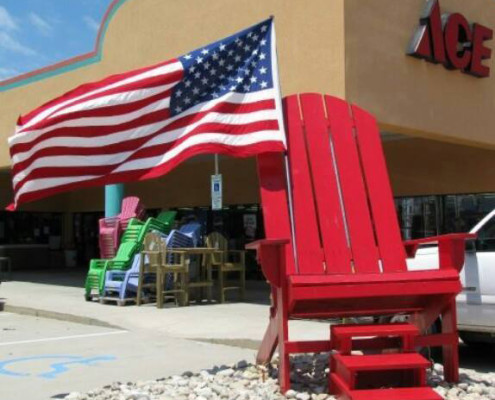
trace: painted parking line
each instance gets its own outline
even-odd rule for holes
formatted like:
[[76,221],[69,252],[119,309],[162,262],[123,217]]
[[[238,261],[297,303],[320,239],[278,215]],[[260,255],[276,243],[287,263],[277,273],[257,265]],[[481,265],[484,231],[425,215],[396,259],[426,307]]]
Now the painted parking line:
[[47,338],[27,340],[8,342],[0,342],[0,346],[9,346],[21,344],[28,344],[33,343],[48,342],[66,340],[84,338],[103,336],[124,334],[129,332],[125,330],[119,330],[121,331],[101,332],[97,333],[85,334],[66,336]]

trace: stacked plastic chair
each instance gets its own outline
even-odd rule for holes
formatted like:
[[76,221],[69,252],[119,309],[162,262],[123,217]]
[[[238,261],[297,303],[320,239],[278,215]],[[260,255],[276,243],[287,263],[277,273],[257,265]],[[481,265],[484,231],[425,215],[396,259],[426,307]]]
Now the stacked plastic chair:
[[176,211],[168,211],[160,214],[161,221],[155,218],[148,218],[146,222],[141,221],[136,218],[132,218],[127,222],[127,227],[122,236],[120,245],[116,255],[113,259],[95,259],[91,260],[85,286],[85,300],[90,301],[93,297],[92,292],[96,291],[98,296],[102,296],[105,285],[106,272],[110,270],[117,270],[124,271],[131,268],[133,258],[135,254],[141,250],[144,237],[149,231],[156,231],[163,234],[169,234],[176,215]]
[[123,199],[122,204],[121,212],[119,215],[121,230],[125,231],[127,227],[129,222],[132,218],[136,218],[141,220],[144,219],[145,213],[145,209],[139,198],[134,196],[130,196]]
[[[134,256],[131,268],[126,271],[114,270],[110,270],[106,271],[106,274],[103,292],[104,297],[118,295],[114,298],[119,306],[125,305],[126,301],[131,293],[136,293],[137,291],[139,279],[139,271],[142,255],[138,253],[134,255]],[[147,276],[148,279],[156,279],[156,277]]]
[[[114,299],[120,307],[130,300],[135,300],[139,285],[139,271],[142,255],[138,253],[134,257],[131,268],[126,271],[116,270],[108,270],[106,273],[104,288],[102,294],[105,300]],[[193,241],[191,237],[176,230],[172,230],[166,239],[162,237],[168,250],[193,246]],[[174,278],[172,273],[167,273],[165,279],[165,286],[166,290],[170,290],[174,284]],[[147,274],[143,277],[146,284],[156,280],[156,274]],[[169,265],[173,263],[172,259],[166,261]]]
[[100,257],[103,259],[109,259],[115,257],[117,249],[119,244],[119,240],[121,232],[120,225],[120,220],[118,216],[114,217],[110,217],[99,219],[99,239]]
[[85,299],[89,302],[92,298],[92,290],[95,288],[100,295],[104,289],[105,275],[107,270],[127,270],[130,266],[134,255],[141,248],[137,242],[129,242],[127,243],[122,243],[119,247],[117,254],[113,259],[95,259],[91,260],[85,284]]
[[120,243],[119,242],[121,234],[126,228],[131,218],[143,219],[145,214],[145,210],[138,197],[130,196],[123,199],[121,207],[121,213],[116,216],[103,218],[99,220],[99,236],[100,258],[105,259],[111,259],[115,256]]
[[155,231],[167,234],[172,230],[174,221],[176,216],[176,211],[164,211],[159,214],[157,218],[149,218],[144,222],[135,218],[131,218],[128,223],[127,227],[122,236],[121,241],[123,243],[131,241],[136,241],[143,244],[144,236],[151,231]]
[[201,238],[201,224],[197,222],[193,222],[180,226],[179,231],[192,238],[193,242],[193,246],[196,247],[199,245]]

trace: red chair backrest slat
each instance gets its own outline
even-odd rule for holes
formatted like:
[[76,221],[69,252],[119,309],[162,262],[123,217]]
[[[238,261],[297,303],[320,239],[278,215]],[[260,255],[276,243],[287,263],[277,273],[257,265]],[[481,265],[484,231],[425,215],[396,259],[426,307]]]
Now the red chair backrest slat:
[[376,121],[373,116],[356,106],[352,106],[352,112],[355,120],[358,146],[365,179],[368,190],[369,201],[373,215],[375,232],[377,238],[383,270],[387,272],[402,271],[407,270],[405,251],[402,243],[398,221],[393,200],[393,195],[390,184],[383,150]]
[[[276,238],[291,239],[291,229],[288,205],[288,198],[286,188],[284,157],[281,153],[265,153],[257,156],[257,163],[261,196],[262,202],[265,236],[268,238]],[[287,270],[284,272],[289,275],[296,273],[292,245],[286,247],[286,252],[285,257]]]
[[[318,212],[318,226],[325,256],[326,273],[351,273],[351,256],[348,245],[343,216],[343,210],[339,194],[340,189],[332,160],[333,156],[332,144],[328,132],[328,122],[326,117],[321,95],[314,94],[300,95],[302,117],[304,121],[304,132],[306,139],[308,157],[313,177],[308,179],[313,186],[304,194],[307,202],[316,204]],[[290,147],[289,152],[289,159],[299,152],[298,148]],[[293,177],[294,190],[302,183]],[[300,244],[297,240],[298,255],[300,251]],[[296,217],[296,225],[299,230],[299,221]],[[312,189],[313,196],[310,195]]]
[[366,190],[363,179],[358,151],[354,137],[354,124],[350,114],[349,104],[342,100],[326,96],[325,100],[329,121],[329,129],[335,152],[335,161],[337,165],[344,206],[345,214],[352,252],[355,272],[370,273],[379,272],[378,253],[374,237],[370,213],[368,207]]
[[295,234],[298,262],[298,269],[300,273],[311,274],[324,274],[323,264],[324,258],[321,245],[317,220],[317,212],[312,194],[311,172],[309,167],[304,130],[300,116],[298,99],[295,95],[284,99],[285,121],[288,139],[289,162],[292,184],[293,215],[296,225]]
[[[293,219],[297,261],[294,262],[292,249],[288,246],[287,257],[289,264],[287,274],[340,274],[394,272],[407,270],[404,251],[402,244],[378,128],[375,120],[370,114],[339,99],[317,94],[304,94],[299,96],[290,96],[284,99],[284,108],[287,136]],[[265,154],[258,157],[258,165],[266,235],[267,238],[291,238],[291,227],[288,209],[288,199],[284,161],[280,154]]]

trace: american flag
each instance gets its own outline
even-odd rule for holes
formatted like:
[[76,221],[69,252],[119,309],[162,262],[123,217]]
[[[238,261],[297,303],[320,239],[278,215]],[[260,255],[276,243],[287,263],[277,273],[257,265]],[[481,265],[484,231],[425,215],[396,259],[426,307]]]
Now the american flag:
[[83,85],[59,97],[20,117],[14,135],[9,138],[13,174],[14,202],[7,208],[13,210],[20,204],[49,196],[57,193],[86,187],[154,178],[164,174],[192,155],[208,153],[219,153],[242,157],[285,149],[275,46],[274,24],[271,18],[240,32],[172,60],[148,67],[108,77],[100,81]]

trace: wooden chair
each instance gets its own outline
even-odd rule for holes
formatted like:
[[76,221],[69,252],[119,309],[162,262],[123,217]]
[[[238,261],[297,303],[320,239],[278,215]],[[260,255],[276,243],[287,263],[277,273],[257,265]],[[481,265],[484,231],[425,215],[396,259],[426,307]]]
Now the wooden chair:
[[[173,298],[180,305],[187,305],[189,301],[188,297],[189,287],[189,269],[186,261],[185,252],[179,248],[184,244],[189,245],[191,240],[184,241],[184,237],[180,232],[172,231],[165,242],[161,236],[155,233],[148,233],[145,237],[141,260],[140,275],[138,287],[137,304],[141,305],[141,299],[143,288],[155,289],[157,308],[162,308],[166,298]],[[157,274],[154,282],[146,283],[146,275],[152,273]]]
[[[172,237],[167,243],[161,242],[161,265],[157,272],[157,307],[162,309],[165,298],[173,298],[178,305],[188,305],[189,301],[189,267],[186,261],[186,253],[179,248],[187,246],[174,246]],[[171,235],[176,235],[181,232],[176,231],[172,231]],[[178,299],[177,295],[181,296]],[[167,279],[169,277],[172,279]]]
[[[464,241],[473,235],[453,234],[426,239],[421,242],[439,243],[439,268],[425,271],[407,271],[405,245],[410,256],[420,241],[402,243],[378,128],[374,117],[358,107],[336,98],[317,94],[303,94],[286,97],[283,102],[288,144],[287,158],[282,154],[268,153],[257,156],[266,239],[249,244],[247,248],[256,250],[263,272],[271,284],[273,302],[270,312],[269,324],[257,356],[258,363],[269,362],[277,346],[280,358],[279,376],[282,392],[290,387],[289,353],[330,351],[333,347],[332,341],[290,341],[288,321],[294,318],[318,319],[407,314],[422,334],[440,315],[442,319],[442,334],[419,337],[416,346],[443,346],[445,379],[452,382],[458,381],[458,364],[455,296],[461,291],[459,273],[464,261]],[[287,186],[287,174],[291,183]]]
[[[231,290],[238,290],[240,293],[240,299],[244,301],[245,295],[245,250],[228,250],[228,240],[219,232],[211,232],[206,239],[206,244],[208,248],[214,248],[219,250],[212,255],[212,267],[218,269],[219,295],[219,302],[222,303],[225,301],[225,292]],[[225,275],[230,274],[231,273],[239,273],[239,280],[236,282],[228,283]]]
[[[161,247],[162,239],[160,235],[153,233],[148,233],[144,239],[141,253],[139,273],[137,296],[136,297],[136,303],[139,307],[142,303],[142,296],[145,289],[152,292],[156,292],[156,275],[161,265]],[[147,277],[151,276],[152,274],[155,278],[147,281]]]

